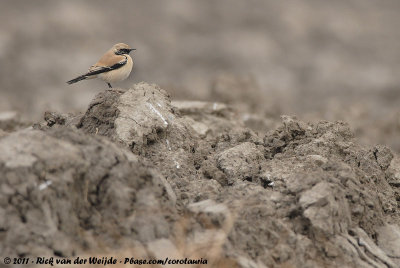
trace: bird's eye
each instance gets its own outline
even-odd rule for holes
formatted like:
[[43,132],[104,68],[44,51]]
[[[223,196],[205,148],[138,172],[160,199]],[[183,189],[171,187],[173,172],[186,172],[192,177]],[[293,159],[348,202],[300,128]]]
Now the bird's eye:
[[132,49],[121,48],[123,49],[119,49],[115,51],[115,54],[118,55],[129,54],[131,50]]

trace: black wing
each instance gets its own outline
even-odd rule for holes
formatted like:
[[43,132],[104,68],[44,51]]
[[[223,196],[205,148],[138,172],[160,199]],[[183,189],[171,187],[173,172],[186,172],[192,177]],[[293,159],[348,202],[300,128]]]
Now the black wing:
[[125,65],[127,63],[127,59],[125,56],[125,60],[119,62],[110,67],[107,67],[99,66],[95,69],[85,74],[86,77],[99,74],[102,73],[107,72],[118,69]]

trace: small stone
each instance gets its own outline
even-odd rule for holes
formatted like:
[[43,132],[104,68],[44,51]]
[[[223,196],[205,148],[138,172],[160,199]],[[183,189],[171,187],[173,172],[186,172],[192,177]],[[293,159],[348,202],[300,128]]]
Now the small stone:
[[319,166],[321,166],[327,163],[328,161],[328,159],[320,155],[310,155],[306,157],[312,162],[318,165]]

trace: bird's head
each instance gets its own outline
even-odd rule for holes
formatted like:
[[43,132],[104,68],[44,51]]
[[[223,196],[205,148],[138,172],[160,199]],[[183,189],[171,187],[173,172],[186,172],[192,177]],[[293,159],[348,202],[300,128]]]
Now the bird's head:
[[122,43],[117,43],[119,44],[115,44],[112,49],[116,55],[121,55],[128,54],[132,51],[137,49],[132,48],[131,49],[129,45]]

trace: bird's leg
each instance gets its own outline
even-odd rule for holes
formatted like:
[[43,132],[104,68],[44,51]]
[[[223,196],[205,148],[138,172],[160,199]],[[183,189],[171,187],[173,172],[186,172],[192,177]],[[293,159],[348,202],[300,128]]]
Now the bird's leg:
[[111,84],[109,83],[107,83],[110,89],[111,88],[112,88]]

